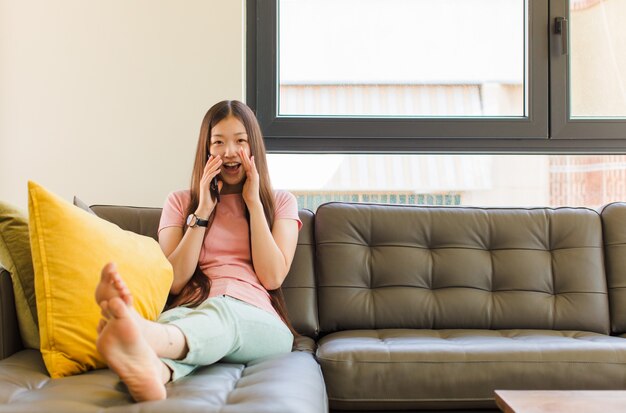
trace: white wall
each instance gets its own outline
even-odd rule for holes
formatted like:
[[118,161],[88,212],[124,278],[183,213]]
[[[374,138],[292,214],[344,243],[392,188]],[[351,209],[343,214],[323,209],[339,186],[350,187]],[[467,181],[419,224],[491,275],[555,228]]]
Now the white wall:
[[206,110],[214,103],[223,99],[244,99],[244,73],[245,9],[244,0],[54,0],[0,0],[0,199],[27,209],[27,180],[34,180],[68,200],[75,194],[88,203],[104,203],[149,206],[161,206],[169,191],[187,187],[200,124]]

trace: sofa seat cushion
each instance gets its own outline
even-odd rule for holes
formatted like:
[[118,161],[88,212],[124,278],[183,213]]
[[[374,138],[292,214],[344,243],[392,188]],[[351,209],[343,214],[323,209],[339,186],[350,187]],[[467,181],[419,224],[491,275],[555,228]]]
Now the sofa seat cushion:
[[326,412],[328,408],[323,378],[318,364],[311,353],[296,351],[286,355],[255,361],[247,365],[219,363],[199,369],[191,375],[167,385],[168,398],[160,402],[133,403],[128,392],[115,374],[107,369],[96,370],[74,376],[52,379],[48,376],[40,352],[33,350],[23,350],[0,362],[0,412],[114,412],[277,412]]
[[459,406],[482,408],[494,407],[493,391],[497,389],[626,389],[626,339],[588,332],[539,330],[426,330],[388,329],[383,330],[356,330],[333,333],[322,338],[318,343],[317,356],[325,378],[331,408],[360,409],[384,409],[455,408]]

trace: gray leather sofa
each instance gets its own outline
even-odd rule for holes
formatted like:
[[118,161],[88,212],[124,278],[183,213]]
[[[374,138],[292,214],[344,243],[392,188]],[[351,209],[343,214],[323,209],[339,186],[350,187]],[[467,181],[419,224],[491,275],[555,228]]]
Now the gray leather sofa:
[[[626,204],[612,203],[599,212],[584,208],[501,208],[423,207],[338,203],[323,204],[315,213],[300,211],[304,223],[292,268],[284,286],[289,312],[296,328],[302,333],[297,350],[286,356],[256,362],[246,366],[220,363],[203,369],[185,380],[168,385],[168,400],[156,403],[131,404],[129,396],[110,371],[102,370],[52,381],[47,376],[38,351],[20,349],[8,273],[1,272],[0,393],[0,411],[107,411],[300,412],[334,410],[362,410],[496,409],[492,394],[495,389],[626,389]],[[94,206],[94,212],[126,229],[155,237],[160,209]]]
[[[290,305],[292,324],[303,335],[296,340],[294,351],[287,355],[258,360],[247,365],[220,363],[200,369],[189,376],[167,385],[168,399],[159,402],[133,403],[126,389],[113,372],[107,369],[98,370],[75,376],[52,380],[48,375],[39,351],[22,348],[16,318],[10,275],[0,266],[0,412],[94,412],[233,413],[290,413],[294,412],[321,413],[328,411],[328,400],[320,367],[314,358],[315,343],[311,337],[316,337],[318,326],[313,271],[295,271],[285,283],[285,293]],[[93,206],[91,210],[101,217],[117,224],[124,229],[156,238],[161,209],[157,208],[143,208],[112,206]],[[303,210],[301,216],[307,227],[300,234],[297,266],[312,268],[313,253],[312,234],[312,213]]]

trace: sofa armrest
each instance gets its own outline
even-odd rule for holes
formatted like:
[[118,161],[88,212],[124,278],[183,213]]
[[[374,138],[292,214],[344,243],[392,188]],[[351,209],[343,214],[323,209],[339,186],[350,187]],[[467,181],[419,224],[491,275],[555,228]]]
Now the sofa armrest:
[[305,336],[299,336],[295,338],[295,339],[292,351],[301,351],[310,353],[315,354],[317,347],[316,343],[312,338]]
[[0,360],[1,360],[15,353],[23,348],[21,341],[18,325],[13,292],[13,288],[9,272],[0,266]]

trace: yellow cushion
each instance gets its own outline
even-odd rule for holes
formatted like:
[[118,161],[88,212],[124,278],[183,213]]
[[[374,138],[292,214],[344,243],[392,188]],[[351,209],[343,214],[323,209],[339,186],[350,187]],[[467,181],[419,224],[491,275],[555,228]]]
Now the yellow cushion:
[[34,285],[34,275],[29,238],[28,218],[16,208],[6,203],[0,202],[0,263],[11,275],[18,322],[22,343],[26,348],[39,349],[39,333],[37,325],[37,312]]
[[95,345],[97,334],[96,330],[100,317],[100,309],[93,298],[102,267],[109,261],[114,261],[134,296],[134,305],[138,312],[148,319],[155,320],[164,307],[173,278],[172,267],[155,240],[124,230],[74,206],[33,182],[29,182],[29,207],[30,239],[35,275],[35,289],[39,322],[41,350],[45,364],[51,377],[56,378],[106,366]]

